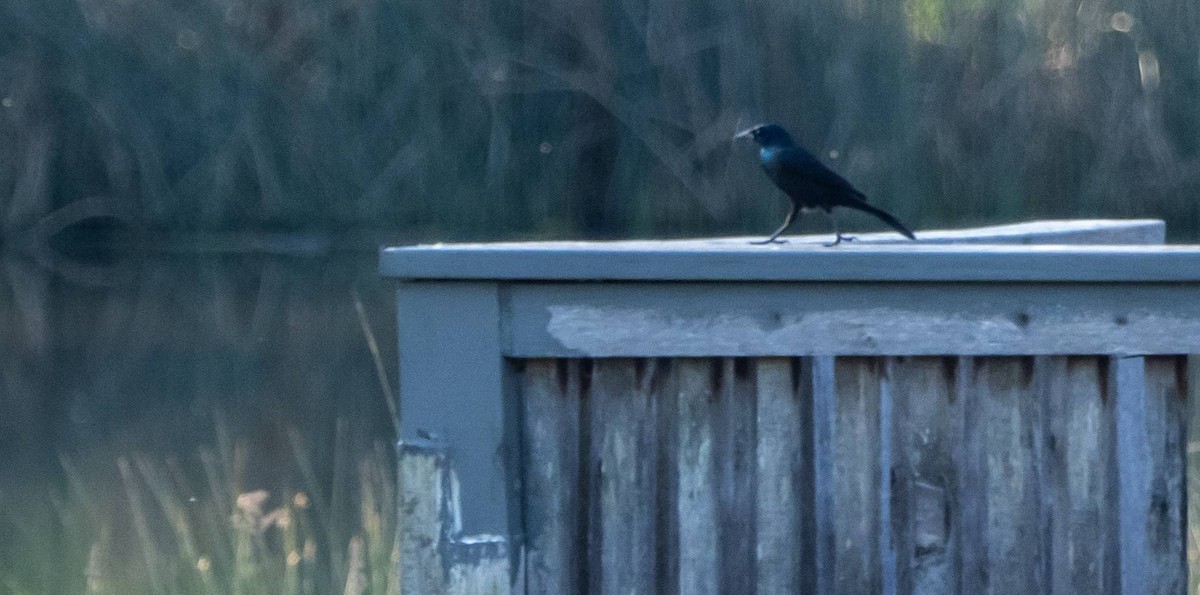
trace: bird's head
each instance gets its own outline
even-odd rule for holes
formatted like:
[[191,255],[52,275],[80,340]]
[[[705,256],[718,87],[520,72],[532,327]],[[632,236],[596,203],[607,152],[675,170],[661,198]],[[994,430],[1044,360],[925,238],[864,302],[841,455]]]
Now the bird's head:
[[759,124],[738,133],[733,137],[736,139],[742,139],[749,138],[754,140],[758,145],[763,147],[776,146],[790,146],[794,145],[794,141],[786,130],[782,127],[776,124]]

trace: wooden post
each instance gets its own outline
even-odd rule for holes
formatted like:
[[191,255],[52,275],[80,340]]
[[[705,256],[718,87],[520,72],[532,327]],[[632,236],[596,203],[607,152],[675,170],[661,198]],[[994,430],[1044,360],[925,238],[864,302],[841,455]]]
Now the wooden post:
[[509,592],[510,574],[507,540],[501,536],[479,536],[464,538],[461,534],[461,517],[456,476],[443,446],[430,442],[416,441],[400,445],[398,456],[398,494],[401,561],[400,581],[403,594],[497,594]]

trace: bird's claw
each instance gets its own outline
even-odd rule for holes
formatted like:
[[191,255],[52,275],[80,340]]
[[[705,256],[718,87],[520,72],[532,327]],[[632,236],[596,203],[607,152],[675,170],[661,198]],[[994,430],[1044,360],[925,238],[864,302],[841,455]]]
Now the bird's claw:
[[780,244],[785,244],[789,241],[785,239],[769,238],[761,241],[754,241],[748,242],[752,245],[757,245]]
[[835,239],[832,243],[824,244],[825,247],[834,247],[838,245],[843,242],[852,242],[857,240],[857,237],[844,235],[840,233],[836,233]]

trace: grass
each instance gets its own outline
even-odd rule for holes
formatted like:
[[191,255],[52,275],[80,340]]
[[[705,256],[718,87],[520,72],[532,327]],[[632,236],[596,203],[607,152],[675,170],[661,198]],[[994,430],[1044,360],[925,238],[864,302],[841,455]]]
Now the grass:
[[[27,555],[0,559],[0,592],[21,593],[75,592],[98,593],[296,593],[386,594],[399,592],[394,453],[380,442],[363,452],[347,452],[338,460],[350,463],[334,471],[333,499],[311,473],[301,473],[301,485],[251,489],[243,469],[256,454],[222,436],[216,449],[200,448],[189,462],[139,452],[117,457],[114,463],[116,480],[107,484],[80,470],[70,459],[62,458],[65,486],[5,499],[0,525],[10,526],[15,548]],[[308,464],[304,442],[295,443],[293,464],[303,469]]]

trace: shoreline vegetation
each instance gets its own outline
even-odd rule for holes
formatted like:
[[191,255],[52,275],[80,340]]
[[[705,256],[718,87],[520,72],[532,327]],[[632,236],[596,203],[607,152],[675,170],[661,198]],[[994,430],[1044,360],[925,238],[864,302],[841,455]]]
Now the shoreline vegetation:
[[[67,457],[60,458],[68,485],[15,503],[13,494],[0,491],[0,503],[8,513],[0,522],[16,529],[8,537],[20,543],[22,556],[9,556],[0,566],[0,588],[9,593],[75,592],[80,593],[399,593],[396,530],[395,458],[389,446],[378,442],[369,452],[341,453],[344,466],[332,472],[339,485],[329,486],[313,475],[305,485],[252,490],[253,480],[245,476],[247,462],[256,455],[243,445],[218,436],[216,449],[201,447],[191,461],[140,453],[118,457],[113,467],[120,480],[106,484],[96,481],[95,470],[83,471]],[[305,445],[294,431],[295,465],[306,476],[312,472]],[[10,515],[15,509],[22,512],[21,519]]]
[[[787,206],[760,174],[749,149],[730,143],[732,133],[756,122],[778,121],[879,206],[917,228],[1076,217],[1162,217],[1174,241],[1200,239],[1200,100],[1200,67],[1193,54],[1200,18],[1188,0],[1168,0],[1128,11],[1056,0],[1037,4],[919,0],[890,4],[765,2],[748,9],[715,0],[585,4],[539,0],[515,4],[357,2],[335,6],[228,0],[180,4],[17,0],[0,13],[0,238],[51,237],[78,226],[115,225],[153,235],[264,231],[328,237],[335,245],[344,231],[380,229],[385,241],[742,235],[769,230]],[[868,218],[854,218],[847,228],[878,229]]]

